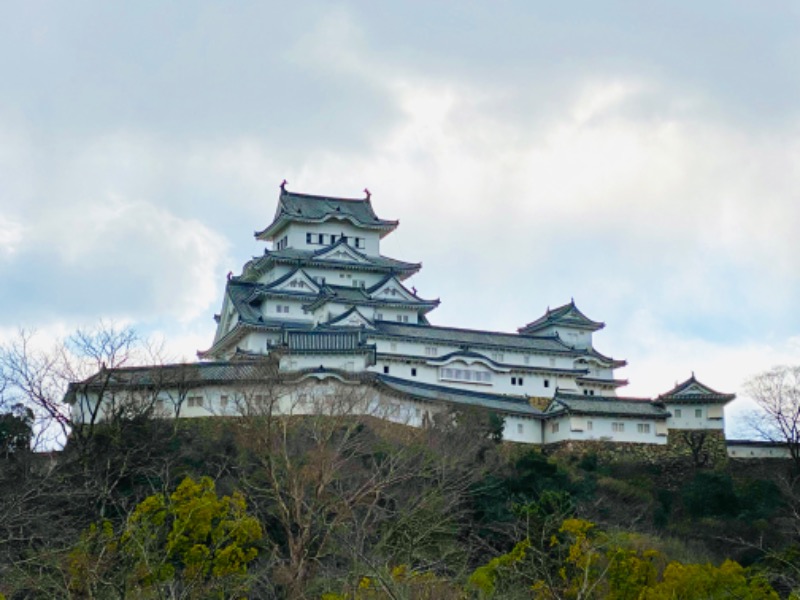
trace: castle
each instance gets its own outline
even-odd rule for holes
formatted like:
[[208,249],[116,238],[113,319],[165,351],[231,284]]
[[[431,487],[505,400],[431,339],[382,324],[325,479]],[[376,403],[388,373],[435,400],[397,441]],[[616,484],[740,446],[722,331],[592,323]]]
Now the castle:
[[125,399],[150,402],[165,416],[193,417],[236,414],[247,399],[264,403],[270,389],[271,410],[285,415],[321,410],[313,403],[339,389],[360,390],[360,401],[347,409],[419,427],[451,408],[477,407],[504,417],[503,439],[541,445],[589,440],[666,445],[670,431],[711,431],[723,435],[725,406],[735,395],[717,392],[692,377],[654,399],[618,396],[616,391],[628,383],[613,373],[627,363],[605,355],[594,348],[593,334],[606,325],[585,316],[572,300],[510,333],[436,326],[427,319],[440,300],[422,298],[408,281],[422,265],[387,257],[380,253],[381,239],[398,228],[398,222],[377,217],[368,191],[365,198],[335,198],[290,192],[283,183],[273,221],[254,237],[268,244],[262,253],[245,264],[240,275],[229,274],[213,342],[196,363],[106,370],[71,386],[66,396],[78,421],[98,419]]

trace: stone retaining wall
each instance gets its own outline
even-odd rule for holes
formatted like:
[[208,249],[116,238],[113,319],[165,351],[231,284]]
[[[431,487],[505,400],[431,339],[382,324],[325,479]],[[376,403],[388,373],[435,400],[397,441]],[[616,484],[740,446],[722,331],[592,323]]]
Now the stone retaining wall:
[[545,445],[542,450],[547,454],[562,457],[574,457],[595,454],[600,463],[634,462],[648,464],[680,463],[700,467],[720,467],[727,464],[727,451],[723,432],[719,430],[669,430],[667,445],[646,444],[600,440],[584,441],[567,441]]

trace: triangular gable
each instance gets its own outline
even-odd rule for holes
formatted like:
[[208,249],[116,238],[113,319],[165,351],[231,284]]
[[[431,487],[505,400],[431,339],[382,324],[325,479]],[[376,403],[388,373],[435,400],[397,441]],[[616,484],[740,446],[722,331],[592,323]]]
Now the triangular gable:
[[369,319],[366,318],[356,307],[352,307],[351,309],[329,321],[324,325],[338,327],[364,327],[370,329],[374,329],[374,327]]
[[715,395],[715,393],[705,386],[696,382],[672,395]]
[[400,301],[414,303],[421,302],[421,299],[416,296],[399,282],[396,277],[392,276],[369,290],[371,298],[377,300]]
[[332,260],[343,262],[350,262],[358,264],[370,264],[370,262],[366,257],[349,246],[341,240],[329,248],[324,250],[314,256],[315,259]]
[[269,289],[272,291],[285,291],[312,294],[318,294],[320,290],[320,286],[303,270],[297,269],[278,280],[271,285]]
[[715,390],[697,380],[693,374],[689,379],[677,385],[671,390],[658,397],[666,401],[671,398],[700,397],[723,399],[733,399],[736,395],[723,393]]

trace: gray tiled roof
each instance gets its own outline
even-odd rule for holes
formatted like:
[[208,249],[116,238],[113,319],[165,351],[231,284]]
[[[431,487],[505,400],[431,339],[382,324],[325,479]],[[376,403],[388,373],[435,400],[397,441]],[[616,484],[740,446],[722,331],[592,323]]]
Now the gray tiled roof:
[[444,402],[457,405],[479,407],[491,410],[517,414],[538,418],[544,418],[543,412],[534,408],[524,400],[495,394],[490,394],[412,381],[380,374],[376,374],[378,381],[391,390],[425,401],[431,401]]
[[[227,292],[239,315],[240,322],[261,326],[298,327],[307,327],[311,325],[307,322],[284,319],[273,319],[263,316],[260,307],[260,300],[266,295],[270,294],[269,290],[264,285],[236,280],[230,280],[227,284]],[[286,297],[295,297],[299,300],[308,300],[311,295],[298,292],[284,291],[280,295]]]
[[397,273],[399,278],[405,278],[417,272],[421,267],[421,263],[410,263],[382,256],[372,256],[359,253],[363,257],[365,262],[361,263],[323,258],[319,256],[328,251],[330,247],[315,251],[290,248],[272,251],[267,249],[264,255],[255,257],[246,264],[241,277],[247,280],[256,278],[261,273],[265,271],[274,263],[284,263],[295,264],[299,266],[318,266],[385,273]]
[[90,389],[99,387],[103,389],[123,387],[127,388],[192,387],[208,384],[220,384],[234,381],[243,383],[261,381],[275,376],[276,368],[274,361],[262,359],[250,361],[227,361],[169,364],[161,366],[151,366],[108,369],[104,369],[83,381],[69,384],[66,400],[74,399],[75,392],[85,387]]
[[428,301],[420,299],[415,300],[371,298],[365,289],[358,287],[325,285],[318,296],[312,302],[305,307],[310,311],[329,302],[337,302],[341,304],[348,304],[362,306],[391,307],[409,307],[420,310],[430,311],[440,304],[438,300]]
[[559,390],[548,408],[547,413],[564,412],[575,414],[588,415],[624,416],[636,417],[667,418],[669,414],[662,404],[642,398],[631,398],[600,396],[588,396],[566,393]]
[[547,312],[541,317],[526,325],[517,331],[522,334],[534,333],[548,327],[555,325],[560,325],[593,331],[599,330],[605,326],[604,323],[594,321],[590,319],[579,310],[573,300],[569,303],[551,310],[548,308]]
[[337,198],[304,194],[282,190],[273,221],[267,228],[255,234],[258,239],[269,239],[288,222],[320,223],[330,219],[341,219],[350,221],[357,226],[369,229],[378,230],[388,233],[397,227],[398,222],[380,219],[375,213],[368,198],[358,199]]
[[582,353],[568,346],[554,336],[521,336],[516,334],[423,325],[398,323],[390,321],[376,321],[375,326],[379,333],[394,337],[406,337],[421,341],[428,340],[443,343],[448,343],[458,346],[490,346],[511,351],[528,352],[544,352],[565,353],[573,355]]
[[693,372],[691,377],[685,381],[677,385],[671,390],[657,397],[660,401],[672,403],[727,403],[735,398],[735,394],[728,394],[717,391],[698,381]]
[[291,374],[276,374],[275,362],[264,360],[243,360],[197,363],[191,363],[103,370],[82,382],[71,383],[64,400],[72,404],[81,390],[108,390],[123,387],[128,389],[141,388],[154,389],[180,386],[188,388],[211,384],[253,384],[274,385],[282,382],[295,380],[305,373],[337,373],[347,378],[368,383],[376,383],[394,392],[424,401],[438,401],[463,406],[471,406],[537,418],[543,418],[542,412],[532,407],[525,400],[408,381],[372,373],[347,373],[326,369],[317,369]]

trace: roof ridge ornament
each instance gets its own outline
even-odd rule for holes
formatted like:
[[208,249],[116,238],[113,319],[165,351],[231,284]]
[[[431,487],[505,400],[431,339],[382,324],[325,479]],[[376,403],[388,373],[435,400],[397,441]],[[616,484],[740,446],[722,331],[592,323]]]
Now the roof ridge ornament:
[[371,193],[368,188],[364,187],[366,188],[363,190],[366,196],[366,201],[369,202],[371,198]]
[[286,187],[287,183],[288,183],[286,179],[283,179],[280,185],[280,187],[282,194],[286,193],[287,192]]

